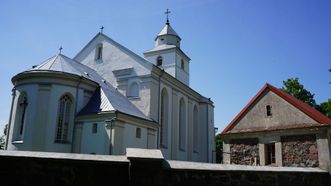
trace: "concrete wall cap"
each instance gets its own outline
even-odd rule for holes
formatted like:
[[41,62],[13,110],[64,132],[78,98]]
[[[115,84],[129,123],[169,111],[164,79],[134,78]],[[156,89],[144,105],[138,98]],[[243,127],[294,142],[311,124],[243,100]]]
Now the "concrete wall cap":
[[129,162],[125,156],[105,155],[97,155],[85,154],[65,153],[47,152],[43,152],[23,151],[16,151],[0,150],[0,157],[14,157],[31,158],[35,158],[56,159],[70,160],[93,161],[114,162]]
[[126,151],[126,155],[128,159],[152,159],[163,160],[164,158],[160,150],[156,149],[150,149],[132,148],[127,148]]
[[280,167],[258,166],[237,165],[231,164],[220,164],[202,163],[190,162],[180,161],[168,160],[164,163],[164,167],[167,168],[183,170],[201,170],[222,171],[251,171],[272,172],[303,172],[326,173],[328,172],[319,168],[294,167]]

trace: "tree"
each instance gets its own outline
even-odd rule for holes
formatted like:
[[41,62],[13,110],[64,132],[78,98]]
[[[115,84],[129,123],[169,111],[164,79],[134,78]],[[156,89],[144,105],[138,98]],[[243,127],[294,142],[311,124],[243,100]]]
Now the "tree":
[[219,135],[216,135],[215,139],[216,143],[216,163],[222,163],[223,157],[223,140],[221,136],[222,135],[217,134]]
[[327,116],[327,117],[331,118],[331,99],[327,99],[329,100],[325,102],[323,102],[319,105],[317,105],[316,109]]
[[[308,104],[327,116],[327,117],[331,118],[331,99],[328,99],[328,101],[320,103],[319,105],[317,104],[316,103],[314,99],[314,94],[313,94],[309,91],[305,89],[303,85],[298,81],[298,78],[291,78],[286,81],[283,81],[284,87],[281,88],[282,90],[291,95]],[[331,69],[328,70],[331,72]]]
[[2,151],[5,147],[6,141],[7,130],[8,124],[6,124],[3,131],[3,135],[1,135],[0,140],[0,151],[2,148]]
[[308,104],[311,106],[316,107],[316,102],[314,99],[314,94],[313,94],[304,88],[304,86],[300,83],[298,78],[291,78],[286,81],[283,81],[284,87],[281,88],[282,90],[291,95]]

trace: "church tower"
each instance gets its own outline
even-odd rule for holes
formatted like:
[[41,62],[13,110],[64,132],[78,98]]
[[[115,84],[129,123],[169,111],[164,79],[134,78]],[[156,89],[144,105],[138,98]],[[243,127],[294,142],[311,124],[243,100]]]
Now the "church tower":
[[155,39],[155,47],[152,49],[144,52],[144,57],[157,66],[161,68],[174,77],[183,83],[189,86],[189,63],[190,59],[180,48],[180,43],[181,39],[179,36],[170,25],[168,17],[169,11],[164,12],[167,14],[167,19],[166,23],[164,27]]

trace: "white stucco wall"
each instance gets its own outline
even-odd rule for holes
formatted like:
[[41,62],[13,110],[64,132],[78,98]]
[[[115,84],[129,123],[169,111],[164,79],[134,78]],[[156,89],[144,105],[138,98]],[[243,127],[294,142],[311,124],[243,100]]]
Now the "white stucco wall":
[[[91,154],[95,153],[96,154],[109,154],[110,145],[110,137],[109,130],[105,127],[105,122],[100,121],[97,121],[93,122],[87,122],[83,124],[82,134],[81,143],[81,148],[80,152],[82,153]],[[93,134],[92,129],[94,124],[97,124],[97,132]]]
[[[125,96],[127,96],[127,91],[128,87],[132,81],[136,81],[139,83],[140,91],[140,97],[137,99],[130,99],[130,101],[140,109],[145,115],[149,116],[149,108],[150,102],[149,91],[149,87],[144,78],[141,77],[145,76],[149,76],[151,74],[152,64],[135,54],[119,44],[107,37],[102,34],[99,34],[86,46],[80,52],[74,59],[91,68],[98,72],[104,79],[112,84],[116,88]],[[103,45],[102,60],[95,60],[95,54],[97,46],[101,44]]]
[[[187,59],[180,53],[174,48],[172,49],[167,49],[149,53],[145,53],[145,56],[147,60],[156,65],[157,58],[160,56],[162,57],[162,66],[159,67],[163,69],[166,71],[166,72],[185,84],[189,86],[189,63]],[[184,61],[184,71],[181,67],[181,62],[182,58]]]
[[[64,152],[72,152],[72,136],[75,112],[78,111],[85,106],[86,102],[84,99],[84,89],[73,86],[79,84],[73,80],[67,79],[51,79],[48,81],[42,78],[39,79],[31,77],[18,81],[16,87],[16,95],[13,104],[13,110],[10,127],[8,150],[24,150],[41,151]],[[70,124],[68,134],[68,143],[55,143],[55,137],[56,133],[59,99],[66,94],[72,99]],[[22,140],[18,141],[15,138],[15,129],[17,132],[19,122],[15,122],[18,117],[16,113],[19,106],[18,99],[21,92],[26,92],[28,100],[28,104],[25,116],[24,130],[23,131]],[[88,92],[94,89],[90,85],[80,84],[84,87],[88,88]],[[87,95],[85,93],[85,100]]]
[[[180,81],[187,85],[189,85],[189,63],[186,58],[181,55],[182,54],[176,53],[176,78]],[[181,62],[182,58],[184,62],[184,69],[181,68]]]
[[[16,87],[15,93],[15,97],[13,103],[13,111],[10,124],[8,144],[8,150],[27,150],[31,149],[32,145],[33,134],[34,126],[32,125],[28,125],[28,123],[34,123],[36,114],[37,102],[36,104],[38,87],[37,85],[29,85],[25,84],[27,85],[21,85]],[[25,92],[27,96],[28,105],[26,109],[25,119],[24,124],[22,136],[20,137],[19,133],[20,125],[20,117],[18,113],[17,115],[17,111],[20,107],[19,98],[23,92]]]
[[[124,144],[123,142],[125,148],[146,148],[147,150],[147,128],[139,126],[133,125],[134,124],[125,123],[125,127],[124,134],[125,138],[122,140],[124,140]],[[141,132],[141,137],[139,138],[136,137],[136,129],[139,128],[140,128]]]
[[[124,47],[107,37],[102,34],[98,34],[74,59],[80,62],[85,65],[86,65],[95,70],[104,78],[114,86],[117,87],[117,80],[112,71],[129,68],[133,68],[133,75],[138,76],[150,74],[151,69],[152,65],[147,62],[143,62],[145,61]],[[103,44],[102,60],[95,60],[96,46],[101,43]]]
[[[173,116],[172,107],[172,98],[173,100],[172,93],[172,88],[164,84],[161,84],[161,90],[160,95],[162,92],[162,90],[166,90],[167,91],[168,101],[168,108],[167,113],[168,111],[168,116],[167,120],[168,122],[167,139],[167,143],[166,141],[167,146],[163,148],[162,146],[160,147],[164,157],[167,159],[171,159],[172,140],[173,135],[172,132],[172,114]],[[161,107],[161,105],[158,106]],[[159,108],[160,110],[162,109],[160,108]]]

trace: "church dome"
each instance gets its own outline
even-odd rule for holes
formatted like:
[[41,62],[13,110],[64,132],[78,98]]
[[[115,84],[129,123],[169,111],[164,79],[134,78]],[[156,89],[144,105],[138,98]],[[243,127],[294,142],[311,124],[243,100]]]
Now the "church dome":
[[[97,110],[100,111],[108,111],[115,110],[145,119],[151,120],[138,109],[124,96],[114,87],[109,83],[102,78],[96,71],[87,66],[68,57],[61,54],[59,54],[46,60],[42,63],[40,65],[34,66],[30,69],[16,75],[12,78],[12,82],[16,84],[21,80],[25,80],[33,78],[36,80],[32,82],[54,83],[58,79],[64,79],[61,82],[62,85],[79,86],[76,84],[81,84],[82,87],[86,88],[90,91],[94,92],[93,96],[89,102],[92,102],[86,105],[86,106],[80,114],[84,114],[93,112]],[[99,102],[98,108],[91,108],[96,105],[91,103]],[[47,77],[53,77],[51,79]]]
[[166,23],[166,25],[164,27],[157,36],[157,37],[166,35],[170,35],[178,37],[180,39],[179,35],[175,32],[175,30],[171,27],[169,23]]
[[13,82],[15,78],[21,74],[36,73],[41,72],[64,73],[78,76],[97,82],[96,79],[98,76],[96,72],[88,67],[74,60],[73,60],[66,56],[61,54],[58,54],[46,60],[40,64],[32,67],[32,68],[21,73],[20,73],[13,77]]
[[179,36],[172,27],[171,27],[169,22],[167,20],[167,22],[163,28],[160,32],[155,39],[156,43],[155,44],[156,47],[163,45],[174,45],[179,48],[180,47],[180,43],[181,39]]

